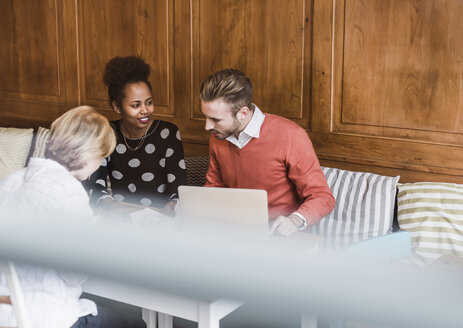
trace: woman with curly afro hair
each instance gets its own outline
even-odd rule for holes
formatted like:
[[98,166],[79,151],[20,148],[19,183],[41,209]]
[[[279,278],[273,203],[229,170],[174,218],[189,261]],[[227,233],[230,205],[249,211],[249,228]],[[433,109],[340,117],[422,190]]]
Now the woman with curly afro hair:
[[[120,119],[111,123],[116,134],[117,142],[116,149],[110,156],[103,160],[101,167],[91,178],[88,184],[93,205],[100,209],[117,213],[128,213],[134,210],[127,203],[163,209],[164,213],[172,216],[177,199],[177,186],[187,184],[183,147],[179,130],[173,123],[155,119],[152,116],[154,109],[152,87],[148,79],[150,72],[150,66],[142,58],[134,56],[112,58],[106,65],[103,80],[108,89],[109,102],[113,110],[120,115]],[[111,192],[107,183],[109,179]]]

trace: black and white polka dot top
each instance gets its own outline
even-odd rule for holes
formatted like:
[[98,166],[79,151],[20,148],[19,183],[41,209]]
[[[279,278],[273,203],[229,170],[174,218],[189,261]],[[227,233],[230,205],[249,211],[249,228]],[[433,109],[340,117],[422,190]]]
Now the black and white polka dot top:
[[90,192],[91,202],[95,203],[103,197],[110,195],[109,187],[106,182],[109,177],[112,196],[114,200],[155,207],[163,207],[170,199],[177,198],[177,192],[178,186],[187,184],[183,147],[179,130],[175,124],[166,121],[156,120],[151,125],[142,144],[140,139],[124,139],[120,127],[121,121],[115,121],[111,123],[116,134],[117,144],[115,150],[108,158],[104,159],[99,169],[92,175],[87,183],[87,188]]

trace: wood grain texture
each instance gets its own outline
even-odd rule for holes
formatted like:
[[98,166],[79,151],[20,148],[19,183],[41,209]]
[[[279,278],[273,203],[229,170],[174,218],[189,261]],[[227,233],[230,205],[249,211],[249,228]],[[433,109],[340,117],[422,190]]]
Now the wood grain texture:
[[423,0],[371,0],[367,1],[352,0],[348,1],[336,1],[336,33],[337,78],[342,80],[338,106],[335,110],[335,131],[380,136],[415,139],[448,144],[463,143],[463,54],[459,49],[463,42],[463,19],[463,2],[448,0],[433,1]]
[[2,38],[0,69],[4,78],[0,79],[0,90],[7,93],[39,96],[58,97],[62,94],[60,87],[60,61],[62,54],[58,45],[61,41],[59,36],[61,22],[58,18],[59,4],[52,0],[29,1],[23,0],[15,1],[2,1],[2,7],[0,21],[0,31]]
[[335,0],[329,1],[315,0],[314,6],[313,63],[313,130],[309,134],[322,163],[336,163],[336,167],[361,171],[366,169],[378,173],[392,172],[401,176],[401,181],[442,181],[463,183],[463,130],[459,121],[461,115],[463,90],[460,85],[463,80],[461,65],[461,55],[456,44],[463,45],[463,39],[460,35],[461,23],[457,18],[461,15],[462,3],[455,1],[386,0]]
[[105,66],[108,60],[116,56],[140,55],[151,65],[151,72],[150,81],[153,87],[153,99],[156,114],[170,116],[174,115],[173,80],[173,1],[169,0],[155,1],[143,0],[137,1],[111,0],[84,0],[79,2],[78,20],[80,29],[80,58],[81,74],[82,102],[101,108],[109,108],[106,86],[101,82]]
[[407,167],[403,168],[396,168],[367,164],[354,163],[342,160],[338,160],[320,159],[320,165],[328,167],[332,167],[359,172],[373,172],[377,174],[389,176],[400,176],[399,183],[408,183],[420,181],[438,182],[457,183],[463,183],[463,180],[452,175],[415,171]]
[[23,127],[47,126],[64,111],[79,104],[91,104],[112,120],[119,117],[110,110],[102,77],[105,63],[114,56],[141,55],[151,64],[155,117],[174,122],[180,128],[187,156],[207,155],[209,133],[204,130],[204,121],[200,112],[198,94],[200,81],[216,70],[234,66],[250,76],[255,89],[255,103],[265,111],[289,118],[307,130],[322,164],[353,170],[401,176],[401,181],[439,181],[463,183],[463,51],[463,2],[454,0],[216,0],[99,0],[2,0],[0,4],[0,32],[2,36],[0,47],[0,125]]
[[192,119],[192,105],[198,98],[198,94],[193,94],[192,59],[192,17],[194,17],[191,1],[177,0],[174,3],[175,10],[174,23],[174,29],[175,39],[174,52],[175,59],[174,72],[175,86],[174,90],[175,96],[175,117],[168,119],[175,123],[179,128],[184,146],[186,156],[201,155],[207,155],[208,149],[208,141],[209,133],[204,130],[204,121],[197,119]]
[[[199,94],[199,83],[210,74],[218,70],[231,67],[241,70],[251,79],[254,89],[254,102],[265,111],[291,118],[305,128],[309,128],[311,73],[310,75],[311,52],[311,1],[275,1],[227,0],[223,1],[207,0],[192,0],[193,81],[193,94]],[[197,98],[193,100],[193,118],[202,118],[199,107],[199,102]]]
[[54,119],[67,109],[78,104],[78,96],[76,92],[75,82],[77,78],[75,62],[76,47],[75,38],[75,12],[72,0],[38,0],[33,2],[25,0],[12,1],[6,0],[0,2],[0,32],[2,39],[0,46],[0,95],[2,99],[0,106],[0,119],[1,123],[24,127],[41,124],[46,124]]

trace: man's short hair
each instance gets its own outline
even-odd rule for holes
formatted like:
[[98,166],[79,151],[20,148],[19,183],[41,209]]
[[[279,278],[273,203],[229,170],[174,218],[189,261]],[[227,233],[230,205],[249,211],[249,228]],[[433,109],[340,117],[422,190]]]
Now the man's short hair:
[[83,168],[89,160],[99,157],[105,158],[111,154],[116,145],[116,140],[114,132],[107,119],[102,115],[96,112],[95,108],[88,106],[79,106],[66,112],[54,121],[51,126],[49,138],[46,145],[45,157],[56,161],[65,167],[69,171],[75,171]]
[[232,115],[235,116],[239,109],[247,105],[253,112],[254,108],[254,104],[252,104],[252,85],[250,79],[242,72],[236,69],[229,68],[214,73],[204,80],[202,82],[200,86],[200,99],[207,102],[220,99],[223,101],[232,105]]

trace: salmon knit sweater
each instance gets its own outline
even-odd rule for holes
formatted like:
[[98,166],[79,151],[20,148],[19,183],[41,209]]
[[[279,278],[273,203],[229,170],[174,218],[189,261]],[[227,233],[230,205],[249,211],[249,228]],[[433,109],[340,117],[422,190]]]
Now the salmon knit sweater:
[[271,114],[265,114],[265,118],[261,128],[259,138],[253,138],[247,145],[240,149],[226,140],[219,140],[212,134],[209,143],[209,150],[210,162],[205,185],[212,187],[221,187],[259,189],[265,189],[268,195],[269,219],[274,219],[280,215],[288,215],[296,211],[305,217],[308,225],[314,224],[331,212],[335,205],[335,200],[328,186],[307,133],[295,123],[287,119]]

